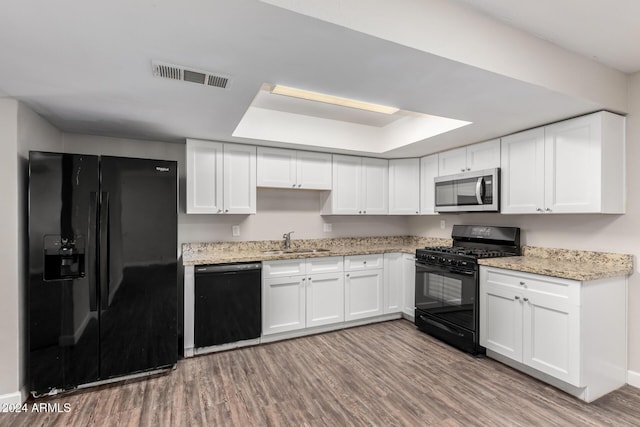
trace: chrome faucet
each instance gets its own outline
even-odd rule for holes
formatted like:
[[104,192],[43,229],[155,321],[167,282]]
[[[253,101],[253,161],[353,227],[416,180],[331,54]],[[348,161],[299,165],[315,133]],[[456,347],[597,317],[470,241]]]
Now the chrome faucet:
[[291,248],[291,234],[295,232],[293,231],[289,231],[291,232],[285,233],[283,234],[284,242],[284,249],[287,250]]

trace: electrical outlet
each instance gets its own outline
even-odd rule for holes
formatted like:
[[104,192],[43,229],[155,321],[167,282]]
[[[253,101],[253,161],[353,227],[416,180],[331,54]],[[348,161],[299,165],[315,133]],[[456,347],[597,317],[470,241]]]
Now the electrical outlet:
[[239,225],[236,225],[232,226],[232,236],[235,237],[239,237],[240,235],[240,227]]
[[445,229],[446,225],[445,220],[440,220],[440,227],[443,231]]
[[332,232],[332,224],[330,223],[324,223],[323,226],[323,231],[326,232]]

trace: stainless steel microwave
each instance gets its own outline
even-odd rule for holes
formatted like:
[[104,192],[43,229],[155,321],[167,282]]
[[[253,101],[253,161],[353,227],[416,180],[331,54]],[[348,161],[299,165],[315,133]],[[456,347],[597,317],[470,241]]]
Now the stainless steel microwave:
[[493,168],[439,177],[435,177],[435,212],[497,212],[499,209],[499,184],[500,168]]

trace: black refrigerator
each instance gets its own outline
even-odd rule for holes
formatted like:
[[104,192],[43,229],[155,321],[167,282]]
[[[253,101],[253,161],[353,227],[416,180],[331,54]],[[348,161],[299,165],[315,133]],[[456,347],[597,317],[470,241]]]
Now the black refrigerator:
[[29,249],[27,302],[28,322],[28,371],[30,390],[35,396],[74,388],[78,386],[172,366],[176,363],[178,355],[177,330],[177,162],[170,161],[55,153],[29,152]]

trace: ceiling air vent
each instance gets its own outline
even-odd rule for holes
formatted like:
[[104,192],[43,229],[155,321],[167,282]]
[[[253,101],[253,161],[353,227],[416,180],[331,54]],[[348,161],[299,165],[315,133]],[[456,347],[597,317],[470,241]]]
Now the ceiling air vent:
[[211,86],[226,89],[228,86],[230,81],[230,77],[219,73],[190,69],[182,66],[156,61],[152,61],[152,71],[155,76],[165,78],[190,82],[207,86]]

